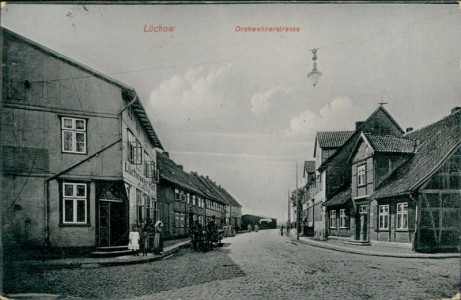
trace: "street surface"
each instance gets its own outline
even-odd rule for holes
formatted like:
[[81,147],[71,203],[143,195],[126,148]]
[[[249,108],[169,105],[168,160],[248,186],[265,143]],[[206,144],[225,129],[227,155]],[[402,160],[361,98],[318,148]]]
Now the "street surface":
[[87,269],[39,270],[8,270],[5,275],[5,293],[48,293],[65,295],[68,299],[162,299],[432,299],[451,298],[457,293],[460,276],[460,259],[412,259],[377,257],[339,252],[309,246],[279,235],[277,229],[241,234],[235,237],[224,239],[225,246],[206,253],[185,249],[160,261],[143,264]]

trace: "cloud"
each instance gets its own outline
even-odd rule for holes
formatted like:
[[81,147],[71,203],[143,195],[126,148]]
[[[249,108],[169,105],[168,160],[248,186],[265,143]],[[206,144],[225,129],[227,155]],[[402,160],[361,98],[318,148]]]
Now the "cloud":
[[178,131],[198,132],[212,128],[218,130],[226,130],[239,124],[245,116],[250,114],[249,109],[249,97],[252,93],[250,82],[237,64],[230,63],[219,67],[199,67],[187,70],[183,75],[176,75],[164,81],[150,93],[149,106],[153,115],[153,119],[157,119],[161,123],[170,125],[170,129]]
[[291,136],[301,135],[311,140],[315,135],[317,131],[342,130],[354,129],[354,122],[360,120],[360,111],[358,105],[353,100],[348,97],[337,97],[331,102],[326,104],[316,113],[309,110],[305,110],[290,120],[290,128],[285,132]]
[[278,86],[272,88],[265,92],[259,92],[254,94],[251,99],[251,111],[256,115],[260,115],[268,111],[272,108],[278,104],[288,102],[285,100],[290,100],[291,93],[292,89]]

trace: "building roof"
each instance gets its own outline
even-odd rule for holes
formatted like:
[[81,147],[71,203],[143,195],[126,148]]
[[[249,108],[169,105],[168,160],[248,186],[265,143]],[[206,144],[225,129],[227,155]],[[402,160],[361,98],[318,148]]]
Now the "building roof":
[[158,167],[160,171],[160,179],[168,182],[176,186],[198,194],[203,196],[207,196],[201,191],[201,189],[195,185],[195,183],[189,174],[183,171],[183,169],[179,166],[165,154],[157,152],[157,159]]
[[42,45],[37,43],[18,34],[2,27],[2,33],[4,40],[8,39],[18,41],[28,45],[29,46],[46,54],[62,61],[76,68],[92,75],[111,84],[119,87],[124,92],[128,91],[128,93],[132,95],[132,100],[137,98],[137,101],[132,104],[133,110],[147,133],[149,139],[156,148],[164,149],[157,135],[135,90],[131,87],[111,77],[93,69],[67,57]]
[[350,198],[351,200],[351,190],[350,185],[348,188],[344,189],[338,193],[330,199],[325,202],[324,202],[323,206],[329,207],[332,206],[337,206],[345,204]]
[[201,178],[201,177],[203,177],[195,172],[191,172],[190,175],[193,182],[202,192],[205,198],[212,199],[212,200],[220,202],[225,204],[223,200],[206,184],[203,182]]
[[342,146],[349,138],[354,132],[355,131],[320,131],[322,132],[317,132],[316,137],[316,139],[321,149],[322,148],[336,148]]
[[461,144],[461,111],[457,111],[439,121],[420,129],[406,134],[404,138],[419,140],[420,144],[417,149],[415,154],[406,162],[392,173],[387,180],[382,183],[371,197],[376,199],[400,195],[410,193],[418,188],[436,172],[439,167]]
[[205,177],[197,174],[197,178],[208,188],[218,201],[222,202],[222,203],[230,206],[233,205],[229,200],[227,197],[212,180],[208,178],[208,176]]
[[[365,127],[374,119],[375,115],[381,110],[403,135],[404,131],[400,126],[385,108],[381,104],[367,119],[366,121],[362,122],[343,144],[340,148],[331,155],[324,161],[322,163],[318,168],[320,171],[326,168],[326,166],[333,162],[336,158],[342,151],[346,144],[353,144],[355,145],[358,141],[360,134]],[[348,150],[353,151],[353,148]]]
[[241,207],[241,204],[225,189],[220,186],[219,187],[219,188],[222,192],[227,198],[229,201],[231,206],[240,207]]
[[307,174],[314,173],[315,175],[315,161],[306,161],[305,160],[304,165],[303,177],[306,177]]
[[391,135],[377,135],[373,134],[365,133],[366,138],[375,152],[398,153],[412,153],[416,150],[417,141],[411,139],[405,138],[396,137]]

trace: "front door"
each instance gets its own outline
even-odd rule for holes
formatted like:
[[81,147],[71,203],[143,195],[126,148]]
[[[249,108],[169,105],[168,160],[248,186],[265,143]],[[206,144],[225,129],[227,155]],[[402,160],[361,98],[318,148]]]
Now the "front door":
[[123,245],[127,244],[128,230],[126,219],[126,205],[121,201],[110,201],[99,199],[99,247],[110,246],[114,246]]

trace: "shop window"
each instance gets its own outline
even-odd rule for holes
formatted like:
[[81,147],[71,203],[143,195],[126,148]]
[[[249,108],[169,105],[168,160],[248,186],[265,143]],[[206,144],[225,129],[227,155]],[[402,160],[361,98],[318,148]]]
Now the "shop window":
[[403,202],[405,203],[398,203],[397,206],[397,229],[403,230],[408,229],[408,202]]
[[379,205],[379,229],[384,230],[388,230],[389,228],[389,205]]
[[146,209],[145,198],[139,190],[136,190],[137,218],[138,225],[145,222],[146,220]]
[[87,193],[87,184],[79,183],[72,183],[64,182],[62,196],[63,194],[63,201],[62,218],[63,224],[87,224],[87,200],[88,202]]
[[61,121],[62,141],[62,152],[70,153],[87,154],[87,147],[86,136],[87,132],[86,125],[86,120],[82,119],[66,117],[62,117]]

